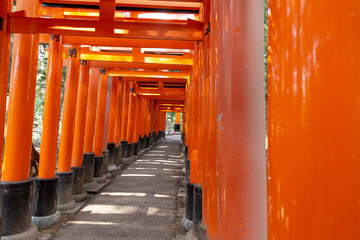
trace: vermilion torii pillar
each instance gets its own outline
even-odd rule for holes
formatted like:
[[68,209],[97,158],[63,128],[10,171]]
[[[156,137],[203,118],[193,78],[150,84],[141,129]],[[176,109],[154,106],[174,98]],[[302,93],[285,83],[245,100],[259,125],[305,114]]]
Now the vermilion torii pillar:
[[135,128],[135,122],[136,102],[136,96],[134,96],[135,86],[135,82],[131,81],[130,84],[129,100],[128,109],[127,133],[128,149],[128,157],[133,157],[134,155],[135,142],[134,141],[133,136]]
[[218,126],[217,138],[218,192],[218,239],[224,239],[228,240],[235,239],[250,239],[263,240],[267,239],[266,190],[266,162],[265,139],[265,107],[264,68],[264,50],[263,46],[264,40],[264,6],[262,1],[242,0],[217,0],[213,9],[217,18],[214,29],[217,43],[218,78],[217,89],[217,111],[216,118]]
[[360,80],[360,31],[358,25],[360,21],[360,1],[334,2],[323,13],[323,7],[326,1],[312,1],[308,0],[300,2],[276,0],[269,2],[269,40],[268,103],[268,203],[268,239],[291,239],[295,240],[306,239],[343,239],[354,240],[360,238],[360,230],[358,226],[360,211],[360,180],[359,176],[360,162],[359,138],[360,134]]
[[97,172],[98,175],[95,176],[95,155],[93,147],[94,139],[95,128],[96,118],[96,113],[98,92],[98,88],[100,73],[100,68],[90,68],[90,76],[86,109],[85,134],[84,140],[83,157],[83,166],[85,167],[84,182],[84,189],[89,190],[97,187],[97,180],[101,182],[105,179],[102,177],[102,172]]
[[64,101],[62,119],[60,142],[59,151],[57,171],[56,175],[59,177],[58,194],[58,207],[59,211],[65,211],[71,209],[75,206],[75,202],[72,198],[73,182],[73,172],[71,169],[71,159],[73,143],[75,120],[77,96],[79,78],[80,56],[80,50],[79,46],[72,45],[69,49],[68,54],[68,65],[65,86]]
[[44,103],[43,123],[42,132],[38,176],[35,180],[35,196],[34,201],[32,222],[41,229],[50,227],[53,224],[60,221],[61,217],[57,207],[57,196],[58,179],[55,175],[58,136],[61,94],[62,70],[62,36],[56,35],[51,35],[49,43],[49,52],[47,73],[45,98]]
[[86,105],[87,105],[89,84],[90,74],[90,63],[86,60],[80,60],[80,71],[78,91],[77,98],[76,110],[75,121],[75,127],[73,145],[71,161],[71,168],[74,173],[73,194],[73,199],[76,201],[81,201],[88,196],[84,189],[84,181],[85,173],[90,175],[89,171],[85,172],[85,168],[86,167],[82,166],[83,160],[83,152],[85,132],[86,110],[87,110]]
[[147,136],[146,127],[147,123],[147,119],[148,107],[149,99],[143,98],[141,98],[143,105],[142,117],[141,122],[141,127],[140,125],[142,138],[141,140],[142,144],[141,143],[142,147],[141,150],[146,149]]
[[112,77],[111,87],[110,104],[109,120],[108,129],[107,149],[109,150],[109,163],[108,170],[111,171],[117,170],[117,168],[115,164],[115,157],[116,159],[115,152],[115,148],[117,144],[115,142],[115,134],[116,114],[117,103],[118,97],[117,99],[119,81],[119,77]]
[[134,154],[137,155],[140,153],[140,141],[139,141],[141,137],[140,130],[141,115],[142,107],[141,100],[138,95],[135,98],[136,103],[135,118],[135,129],[133,135],[133,139],[135,143]]
[[[0,191],[1,197],[0,203],[2,210],[3,219],[2,226],[2,236],[14,235],[20,239],[26,239],[21,235],[24,234],[29,239],[37,239],[37,228],[31,224],[33,187],[33,179],[29,178],[29,173],[31,153],[33,120],[34,113],[35,93],[37,66],[39,36],[28,34],[14,34],[12,70],[11,74],[7,128],[3,168],[3,173]],[[20,11],[23,10],[27,12],[27,16],[32,17],[39,17],[40,13],[40,1],[36,0],[27,1],[23,0],[18,0],[16,4],[16,10]],[[6,27],[0,29],[1,39],[1,53],[5,53],[1,58],[7,58],[9,49],[9,35],[3,32],[9,29]],[[2,1],[0,5],[2,21],[7,18],[6,14],[11,12],[11,4],[7,1]],[[7,69],[1,69],[1,90],[0,94],[3,101],[6,93],[4,89],[5,85]],[[1,102],[1,118],[0,123],[4,121],[4,103]],[[7,67],[7,63],[8,59],[2,59],[0,67]],[[1,24],[7,23],[7,20]]]
[[210,58],[210,66],[209,71],[210,71],[209,94],[209,165],[208,176],[209,174],[208,183],[208,214],[207,235],[210,240],[218,240],[218,206],[217,177],[217,129],[216,100],[216,95],[217,91],[216,84],[219,82],[217,73],[218,69],[217,48],[218,46],[215,41],[219,38],[216,37],[217,31],[214,30],[218,27],[217,17],[215,16],[216,11],[214,8],[217,0],[210,0],[210,28],[212,25],[212,29],[210,36]]
[[[9,63],[10,55],[10,39],[11,35],[8,31],[7,24],[7,14],[12,12],[12,2],[14,1],[9,0],[5,0],[0,3],[0,17],[2,20],[2,26],[0,29],[0,70],[1,68],[0,77],[0,146],[4,146],[4,136],[6,108],[7,97],[8,85]],[[3,148],[0,148],[0,169],[2,169],[2,164]],[[0,179],[3,171],[0,171]]]
[[118,165],[122,163],[122,153],[123,149],[121,143],[121,136],[122,118],[123,98],[123,90],[124,82],[119,77],[119,81],[117,91],[116,110],[116,115],[114,133],[114,137],[116,145],[115,152],[116,150],[116,165]]
[[146,119],[146,132],[148,136],[147,138],[146,145],[147,148],[150,148],[151,142],[151,117],[152,113],[153,101],[152,99],[148,99],[148,105],[147,110],[148,108]]
[[122,152],[122,156],[123,158],[127,158],[128,156],[128,145],[127,132],[128,124],[129,108],[129,104],[130,86],[130,82],[128,81],[124,81],[123,94],[122,113],[122,119],[121,136]]
[[107,159],[106,160],[107,154],[107,149],[104,153],[103,143],[105,128],[105,121],[106,105],[107,89],[108,77],[108,73],[107,69],[103,68],[100,71],[100,78],[98,88],[98,98],[96,112],[95,131],[94,144],[95,162],[95,166],[94,175],[97,181],[100,182],[105,178],[103,174],[107,172],[105,168]]

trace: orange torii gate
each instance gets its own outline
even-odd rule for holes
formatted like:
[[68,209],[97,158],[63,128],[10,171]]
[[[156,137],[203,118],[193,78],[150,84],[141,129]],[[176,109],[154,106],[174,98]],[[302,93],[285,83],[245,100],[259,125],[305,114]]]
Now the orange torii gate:
[[[16,12],[12,12],[12,0],[5,0],[0,3],[0,143],[3,144],[10,49],[10,34],[15,33],[5,143],[0,199],[2,215],[2,237],[10,239],[36,239],[38,230],[47,227],[60,219],[59,211],[73,208],[75,201],[87,196],[84,190],[93,189],[108,176],[108,171],[117,167],[121,162],[133,160],[133,155],[150,148],[159,138],[164,136],[166,112],[183,112],[183,142],[185,151],[187,190],[185,221],[193,221],[193,228],[188,234],[201,239],[359,239],[360,231],[356,224],[360,214],[358,186],[359,151],[359,94],[360,34],[357,26],[360,19],[360,4],[357,0],[348,3],[334,2],[323,15],[325,2],[305,0],[300,4],[283,0],[270,0],[269,21],[268,126],[266,131],[264,74],[264,2],[245,0],[134,1],[112,0],[16,0]],[[38,178],[29,178],[29,168],[35,95],[38,43],[49,43],[47,82]],[[56,152],[60,109],[62,64],[67,66],[64,106],[62,117],[59,157],[56,169]],[[194,19],[163,20],[138,17],[145,12],[174,11]],[[183,56],[171,56],[141,52],[144,48],[166,48],[188,50]],[[110,47],[113,51],[99,53],[80,46]],[[118,53],[113,47],[131,48],[131,53]]]

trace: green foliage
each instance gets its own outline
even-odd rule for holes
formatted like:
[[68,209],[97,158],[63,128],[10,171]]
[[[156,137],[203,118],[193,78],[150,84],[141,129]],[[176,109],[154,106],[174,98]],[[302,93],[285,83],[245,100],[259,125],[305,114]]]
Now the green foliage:
[[47,59],[45,58],[46,48],[49,46],[46,44],[40,44],[39,46],[38,57],[37,80],[36,85],[36,89],[35,104],[34,113],[33,136],[33,140],[34,144],[36,147],[40,145],[42,128],[42,121],[44,108],[44,104],[46,85],[47,62]]

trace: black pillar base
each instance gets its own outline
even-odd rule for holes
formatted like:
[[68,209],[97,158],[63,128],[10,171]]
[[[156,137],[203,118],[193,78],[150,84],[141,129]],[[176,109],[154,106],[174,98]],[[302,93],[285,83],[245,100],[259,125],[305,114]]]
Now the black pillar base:
[[185,145],[185,159],[188,159],[188,146]]
[[141,137],[138,142],[138,143],[137,147],[138,145],[137,152],[138,150],[138,155],[140,155],[141,147]]
[[186,170],[185,175],[185,179],[186,181],[190,181],[190,159],[186,159],[185,162],[185,172]]
[[151,134],[150,132],[148,138],[147,136],[146,144],[146,148],[150,148],[151,144]]
[[122,144],[119,144],[118,146],[119,150],[118,155],[118,160],[117,160],[120,166],[121,163],[122,164],[123,151],[123,147]]
[[103,161],[103,174],[107,176],[105,177],[109,177],[111,176],[108,176],[112,174],[109,174],[108,170],[109,162],[109,150],[104,150],[102,151]]
[[139,135],[138,144],[138,154],[140,154],[140,152],[142,149],[142,139],[141,135]]
[[87,197],[87,194],[84,189],[84,177],[85,167],[83,166],[79,167],[71,167],[71,169],[73,172],[73,185],[72,198],[77,202],[81,201]]
[[109,158],[108,167],[108,171],[113,171],[117,170],[117,168],[115,164],[115,145],[116,147],[115,143],[108,143],[107,146],[107,148],[109,152]]
[[120,146],[116,146],[115,149],[115,166],[119,166],[121,160],[120,160],[121,158],[122,150],[121,146],[119,147]]
[[121,141],[122,149],[122,158],[127,158],[128,156],[128,142],[126,141]]
[[94,182],[94,177],[95,159],[95,153],[84,153],[83,155],[83,159],[82,166],[84,166],[84,188],[85,190],[89,190],[97,187],[97,184],[95,180]]
[[37,177],[35,179],[33,201],[33,207],[32,216],[36,216],[40,217],[47,216],[51,215],[57,212],[57,205],[58,181],[58,177],[56,177],[48,179],[41,179]]
[[40,230],[48,228],[54,224],[60,221],[61,215],[58,211],[57,207],[58,183],[58,177],[47,179],[41,179],[37,177],[35,179],[33,200],[32,221]]
[[33,180],[34,179],[30,178],[24,181],[8,182],[2,181],[0,189],[0,206],[2,218],[2,223],[1,236],[5,237],[12,235],[22,235],[30,230],[29,238],[18,238],[21,239],[37,239],[38,232],[37,227],[32,224],[32,214],[33,192]]
[[202,240],[208,240],[207,233],[207,227],[204,223],[203,225],[202,219],[199,223],[199,228],[198,226],[199,232],[199,239]]
[[70,210],[74,208],[76,203],[75,202],[72,197],[73,181],[73,171],[68,171],[70,172],[56,172],[56,176],[58,177],[58,200],[57,204],[58,208],[59,211],[62,212]]
[[194,184],[193,184],[188,181],[186,185],[186,194],[185,211],[185,215],[186,219],[190,220],[191,222],[193,219],[193,202],[194,188]]
[[140,150],[145,150],[146,148],[146,144],[147,138],[145,134],[143,138],[142,136],[141,142],[142,140],[142,149]]
[[134,155],[134,144],[133,143],[129,143],[128,146],[128,153],[127,157],[133,157]]
[[140,143],[137,142],[133,143],[134,147],[134,156],[137,156],[139,154],[138,150],[138,146],[139,144]]
[[104,173],[104,160],[103,156],[95,156],[94,173],[94,180],[98,183],[104,182],[106,179],[106,178],[103,173]]
[[202,186],[198,185],[200,184],[195,184],[194,186],[193,205],[193,223],[194,235],[197,237],[199,237],[199,224],[202,219]]

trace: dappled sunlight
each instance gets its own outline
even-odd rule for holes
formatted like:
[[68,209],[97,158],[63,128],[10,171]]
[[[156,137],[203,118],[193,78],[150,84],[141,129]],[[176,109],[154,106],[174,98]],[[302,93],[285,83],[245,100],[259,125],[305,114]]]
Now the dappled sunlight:
[[147,174],[123,174],[120,176],[125,177],[154,177],[157,175]]
[[176,197],[164,194],[155,194],[154,197],[157,198],[174,198]]
[[139,207],[130,205],[126,206],[122,205],[123,206],[115,205],[95,204],[90,204],[88,205],[81,210],[84,211],[88,211],[94,214],[132,214],[136,212],[139,208]]
[[109,222],[95,221],[69,221],[68,223],[74,224],[87,225],[120,225],[120,223]]
[[149,156],[158,157],[165,157],[165,155],[163,154],[146,154],[143,156],[147,157]]
[[102,195],[107,196],[105,195],[112,196],[116,196],[133,197],[142,197],[146,196],[146,193],[130,192],[103,192],[99,194]]
[[148,216],[166,216],[166,213],[161,213],[159,208],[155,207],[149,207],[146,214]]
[[141,164],[142,165],[151,164],[155,165],[159,165],[162,163],[154,162],[136,162],[133,164],[137,165]]

